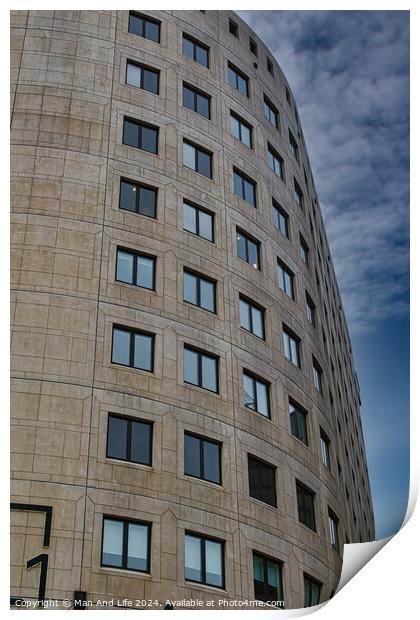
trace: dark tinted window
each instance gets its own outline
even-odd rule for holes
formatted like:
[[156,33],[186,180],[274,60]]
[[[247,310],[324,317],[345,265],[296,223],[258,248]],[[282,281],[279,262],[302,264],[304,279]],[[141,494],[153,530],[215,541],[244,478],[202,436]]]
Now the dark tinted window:
[[117,416],[109,415],[108,420],[107,447],[107,457],[121,460],[130,461],[147,465],[151,465],[152,461],[152,424],[150,423]]
[[242,94],[247,97],[249,97],[249,88],[248,86],[249,82],[249,78],[243,73],[235,67],[230,63],[228,63],[228,83],[234,88],[238,90]]
[[184,270],[183,286],[184,296],[184,301],[200,307],[214,313],[216,312],[216,284],[215,282],[204,277],[186,270]]
[[120,197],[119,208],[122,209],[134,212],[154,218],[156,217],[157,189],[141,185],[134,182],[122,179],[120,186]]
[[189,434],[185,432],[184,439],[184,470],[185,474],[206,480],[214,483],[221,484],[220,444],[216,442]]
[[218,392],[218,358],[212,355],[206,354],[186,346],[184,348],[184,381],[185,383],[194,385],[213,392]]
[[281,566],[279,563],[259,554],[253,553],[253,560],[254,595],[256,600],[268,602],[283,600]]
[[320,602],[320,598],[321,584],[315,581],[307,576],[304,576],[304,607],[308,607],[318,605]]
[[155,94],[159,94],[159,71],[128,61],[127,60],[126,79],[126,84],[142,89]]
[[288,221],[289,217],[285,211],[273,200],[272,205],[272,220],[273,224],[285,237],[289,238],[289,230]]
[[298,513],[299,521],[314,531],[316,531],[315,514],[314,497],[314,493],[298,482],[296,482],[297,501],[298,509]]
[[308,444],[306,412],[296,405],[289,400],[289,410],[291,426],[291,433],[301,441],[306,444]]
[[209,178],[212,178],[212,153],[188,142],[184,141],[183,144],[183,165]]
[[233,172],[234,187],[234,191],[235,195],[244,200],[256,208],[256,183],[251,179],[242,173],[238,170],[234,169]]
[[237,256],[251,265],[256,269],[260,270],[259,249],[259,243],[253,240],[242,232],[237,229],[236,235],[237,241]]
[[160,41],[160,22],[158,21],[140,14],[130,12],[129,17],[129,25],[128,32],[153,41],[159,43]]
[[184,83],[183,86],[183,106],[197,113],[206,118],[210,119],[210,101],[211,97],[200,91],[191,86]]
[[209,64],[209,48],[205,45],[197,41],[183,33],[182,50],[183,55],[191,59],[205,67],[208,68]]
[[270,417],[269,386],[266,382],[244,371],[243,376],[244,406],[253,410],[268,418]]
[[183,228],[187,231],[212,242],[214,241],[214,215],[205,210],[198,207],[184,200],[183,207]]
[[275,473],[276,468],[252,456],[248,455],[249,492],[250,496],[274,507],[277,507]]
[[230,131],[233,136],[239,140],[244,144],[250,148],[252,148],[252,128],[250,124],[245,121],[231,110],[230,115]]
[[241,327],[259,337],[260,338],[264,339],[264,310],[260,307],[254,304],[240,295],[240,323]]
[[273,127],[278,128],[279,122],[278,123],[278,118],[279,114],[277,109],[268,98],[264,95],[264,113],[265,117],[269,120]]
[[267,155],[267,163],[271,170],[278,176],[283,180],[284,178],[284,163],[281,157],[274,149],[270,144],[268,144]]
[[158,150],[158,127],[150,126],[138,121],[126,118],[124,118],[123,135],[123,144],[131,146],[152,153],[157,154]]

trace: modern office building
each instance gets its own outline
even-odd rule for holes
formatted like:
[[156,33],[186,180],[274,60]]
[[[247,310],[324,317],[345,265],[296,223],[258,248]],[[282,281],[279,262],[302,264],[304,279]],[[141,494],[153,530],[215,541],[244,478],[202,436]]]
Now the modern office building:
[[12,378],[11,593],[13,605],[56,598],[63,607],[112,600],[114,605],[162,608],[168,600],[227,608],[253,601],[283,601],[286,609],[314,605],[329,598],[339,583],[344,543],[373,540],[374,524],[359,407],[360,400],[350,341],[293,92],[272,54],[252,30],[231,11],[12,11],[11,95],[12,301]]

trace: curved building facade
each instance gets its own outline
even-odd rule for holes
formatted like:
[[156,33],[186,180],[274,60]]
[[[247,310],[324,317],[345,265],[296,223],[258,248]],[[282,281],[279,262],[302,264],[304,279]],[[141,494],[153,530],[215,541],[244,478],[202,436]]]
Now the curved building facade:
[[360,398],[347,329],[296,106],[283,73],[266,46],[233,11],[13,11],[12,16],[12,505],[12,603],[48,599],[84,601],[93,608],[105,600],[115,605],[162,608],[167,601],[215,601],[215,607],[234,606],[237,601],[281,601],[290,609],[327,600],[339,582],[344,543],[373,540],[374,525],[359,408]]

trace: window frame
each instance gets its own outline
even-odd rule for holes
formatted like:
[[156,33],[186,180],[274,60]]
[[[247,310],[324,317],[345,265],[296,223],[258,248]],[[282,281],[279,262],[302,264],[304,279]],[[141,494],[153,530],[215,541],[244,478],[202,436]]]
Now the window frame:
[[[206,311],[212,314],[217,314],[217,281],[202,274],[188,268],[184,267],[183,270],[183,288],[184,286],[184,275],[187,274],[195,278],[196,280],[196,297],[199,303],[195,304],[185,299],[183,289],[183,302]],[[200,281],[204,281],[212,285],[213,299],[213,304],[214,310],[209,310],[201,305],[201,288]]]
[[[128,327],[117,323],[113,323],[112,326],[111,353],[111,363],[119,366],[153,374],[154,373],[155,357],[155,333]],[[151,341],[151,366],[150,370],[137,367],[131,364],[121,364],[123,363],[113,361],[114,345],[114,330],[116,329],[130,334],[130,340],[129,355],[130,361],[134,362],[135,350],[135,335],[139,334],[140,335],[150,337]]]
[[[278,508],[277,485],[277,466],[273,465],[270,463],[250,453],[247,453],[248,475],[248,489],[250,498],[258,501],[263,503],[276,509]],[[253,496],[251,493],[250,465],[250,464],[250,461],[253,461],[263,465],[270,469],[273,475],[273,499],[274,503],[269,502],[262,499],[258,497]]]
[[321,461],[326,468],[327,468],[330,472],[332,468],[331,463],[331,456],[330,449],[331,441],[325,431],[320,426],[320,443]]
[[272,77],[274,77],[274,65],[270,58],[267,55],[267,62],[266,64],[267,70]]
[[[203,67],[209,69],[210,65],[210,47],[201,41],[190,35],[185,32],[182,32],[182,43],[181,47],[182,51],[182,56],[189,59]],[[183,46],[184,39],[193,45],[193,57],[188,56],[184,54],[184,44]],[[207,61],[205,65],[197,60],[197,47],[201,48],[202,50],[206,52],[206,59]]]
[[[213,394],[220,394],[219,368],[220,362],[220,356],[209,353],[191,345],[184,343],[183,348],[183,383],[184,385],[197,387]],[[202,375],[202,360],[203,356],[215,360],[216,364],[216,374],[215,378],[216,388],[216,392],[210,389],[203,386]],[[191,383],[185,380],[185,350],[190,350],[198,355],[198,363],[197,367],[198,383]]]
[[[266,419],[271,420],[271,404],[270,383],[247,369],[243,368],[242,373],[242,389],[245,393],[244,385],[245,381],[245,376],[252,380],[253,392],[252,397],[256,405],[256,409],[249,406],[243,401],[243,405],[246,409],[257,413],[261,416]],[[265,387],[266,392],[267,408],[267,416],[258,409],[258,398],[257,383]]]
[[[134,34],[135,36],[139,36],[146,39],[156,43],[160,44],[161,38],[161,26],[162,22],[159,20],[138,12],[129,10],[128,31],[129,34]],[[149,22],[157,26],[158,26],[158,42],[145,36],[145,32],[146,28],[145,29],[146,22]],[[130,18],[132,17],[143,21],[142,30],[141,36],[134,32],[130,31]]]
[[258,45],[256,41],[250,36],[249,37],[249,48],[251,53],[257,58],[258,58]]
[[329,542],[331,546],[335,551],[339,553],[340,549],[338,528],[339,520],[337,516],[332,509],[328,506],[328,522],[329,538]]
[[[191,168],[184,163],[184,149],[183,152],[183,167],[213,181],[213,153],[207,149],[198,145],[190,140],[183,138],[183,150],[185,144],[189,145],[190,147],[194,148],[194,163],[195,167]],[[210,161],[210,176],[208,176],[202,172],[198,171],[198,153],[200,152],[208,156]]]
[[[219,590],[225,590],[225,545],[226,541],[215,537],[198,533],[194,531],[185,529],[184,532],[184,581],[191,583],[200,583],[209,587],[216,588]],[[185,535],[197,538],[200,540],[200,553],[201,573],[203,577],[203,581],[192,580],[194,579],[188,579],[185,575],[186,564],[185,559]],[[219,586],[212,584],[208,584],[206,580],[206,557],[205,544],[206,540],[213,542],[219,543],[221,547],[221,570],[222,568],[221,580],[222,584]]]
[[[297,502],[298,520],[300,524],[304,525],[316,533],[317,532],[316,525],[316,512],[315,501],[316,493],[313,491],[303,483],[296,479],[296,494]],[[312,504],[311,509],[313,513],[311,516],[313,517],[313,527],[306,522],[301,520],[301,514],[299,510],[299,497],[298,488],[300,488],[306,495],[308,497],[310,496],[312,500]],[[310,519],[310,520],[312,524],[312,519]],[[304,509],[307,511],[307,508]]]
[[304,194],[302,189],[296,178],[294,176],[294,198],[296,203],[298,204],[302,211],[304,211],[305,207]]
[[[246,255],[246,259],[244,259],[238,255],[238,248],[236,247],[237,251],[237,258],[238,258],[249,265],[254,269],[261,272],[261,249],[260,251],[261,246],[260,242],[246,233],[241,229],[237,227],[235,232],[236,244],[238,247],[238,234],[242,236],[245,241]],[[258,266],[256,269],[249,261],[249,252],[248,243],[251,242],[256,246],[256,250],[258,262]]]
[[[127,284],[131,286],[135,286],[142,289],[150,291],[156,291],[156,272],[157,258],[156,256],[134,250],[121,246],[117,245],[116,249],[115,272],[115,281],[123,284]],[[118,274],[118,256],[119,252],[124,252],[131,255],[137,259],[142,257],[150,259],[153,261],[153,279],[152,288],[147,287],[137,284],[138,265],[138,261],[136,260],[133,261],[133,282],[127,282],[123,280],[119,280],[117,276]]]
[[238,23],[233,20],[234,19],[229,18],[229,33],[233,35],[235,38],[239,39],[239,28]]
[[[290,240],[289,214],[283,208],[273,197],[272,199],[272,223],[275,228],[286,238]],[[279,221],[280,217],[282,217],[284,221],[284,233],[280,226],[275,222]],[[274,212],[276,212],[276,221],[274,221]]]
[[[125,84],[129,86],[159,96],[160,90],[160,70],[136,61],[127,58],[126,61]],[[142,87],[142,82],[144,85],[144,71],[148,71],[152,73],[156,74],[157,80],[157,92],[151,91]],[[128,83],[128,65],[132,65],[140,69],[140,86],[136,86],[132,84]]]
[[[198,205],[187,199],[183,199],[183,231],[193,235],[211,243],[215,243],[215,213],[209,210]],[[200,232],[200,218],[199,216],[200,212],[207,214],[211,217],[212,238],[210,239],[201,235]],[[195,210],[195,229],[199,232],[194,232],[184,227],[184,204]]]
[[[192,85],[187,82],[183,81],[182,86],[182,107],[183,107],[195,113],[208,120],[211,120],[211,101],[212,97],[208,94]],[[202,98],[207,100],[208,104],[208,116],[206,116],[197,111],[197,95],[201,96]],[[194,98],[194,109],[189,107],[184,104],[184,89],[188,90],[193,94]]]
[[[303,573],[304,579],[304,608],[314,606],[320,604],[321,594],[323,584],[306,573]],[[319,587],[317,603],[309,605],[305,605],[305,582],[307,582],[311,585],[310,592],[310,599],[312,596],[312,586],[314,585]]]
[[[278,258],[277,261],[277,284],[281,291],[287,295],[291,299],[295,302],[295,289],[294,274],[289,268],[282,260]],[[288,276],[290,283],[290,295],[287,291],[285,276]],[[282,282],[282,286],[280,285],[280,281]]]
[[[118,208],[124,211],[138,215],[142,215],[151,219],[157,219],[157,208],[158,192],[158,188],[134,181],[125,177],[120,177],[119,199],[119,203]],[[121,194],[122,196],[121,187],[122,182],[136,187],[136,210],[134,211],[121,207]],[[153,192],[155,197],[154,200],[154,216],[149,215],[141,212],[140,207],[140,190],[143,188]]]
[[297,141],[289,127],[289,148],[294,156],[294,157],[296,161],[300,166],[300,160],[299,147]]
[[[300,348],[301,339],[291,330],[283,323],[282,328],[284,355],[289,362],[297,368],[302,369],[302,362]],[[291,353],[290,340],[292,340],[296,343],[297,359],[297,365],[292,360],[292,354],[289,358],[286,353],[284,337],[285,333],[289,340],[288,345],[289,352]]]
[[[222,446],[223,444],[219,441],[206,437],[184,429],[184,475],[196,479],[205,481],[219,486],[223,486],[222,465]],[[189,473],[185,472],[185,436],[187,435],[196,439],[200,441],[200,474],[199,476]],[[204,443],[209,443],[214,445],[218,447],[218,465],[219,481],[217,482],[204,477]]]
[[[270,170],[279,178],[284,182],[285,174],[284,166],[285,168],[284,160],[275,148],[267,141],[267,164]],[[273,167],[270,163],[271,159],[274,162],[278,162],[279,168],[279,175],[276,171],[276,167],[274,163]]]
[[309,268],[309,253],[310,253],[308,244],[300,232],[299,237],[299,255],[303,263]]
[[[233,169],[233,194],[238,198],[254,208],[257,208],[257,182],[234,166]],[[245,197],[246,193],[244,190],[245,186],[245,182],[251,185],[253,189],[253,203],[249,202]],[[241,181],[241,185],[242,195],[238,195],[235,191],[235,174],[239,177]]]
[[[229,60],[227,64],[228,68],[228,77],[227,81],[230,86],[236,90],[243,96],[249,99],[250,98],[249,77],[242,71],[232,63]],[[239,77],[245,82],[246,86],[246,94],[243,93],[238,86],[239,83],[238,78]],[[235,85],[232,84],[229,79],[229,68],[232,73],[236,74],[235,75]]]
[[[267,563],[270,562],[277,565],[279,570],[280,582],[280,594],[279,592],[280,599],[279,600],[283,601],[284,596],[283,577],[283,572],[284,562],[280,561],[276,559],[261,553],[252,549],[253,569],[253,576],[254,598],[255,600],[259,600],[266,603],[272,600],[271,597],[268,593],[269,584],[268,583],[268,570]],[[254,561],[254,557],[256,557],[263,561],[264,565],[264,599],[257,598],[256,595],[255,584]]]
[[[133,464],[152,467],[153,463],[153,438],[154,422],[152,421],[140,419],[111,412],[108,412],[107,423],[106,455],[105,458],[126,463],[135,463]],[[108,447],[110,429],[109,428],[109,418],[121,419],[127,422],[126,454],[126,458],[119,458],[109,455],[109,445]],[[132,425],[136,423],[141,424],[145,424],[149,426],[149,462],[140,462],[131,458],[131,447]]]
[[316,326],[316,307],[314,302],[308,291],[305,291],[306,311],[307,318],[309,323],[315,328]]
[[[251,300],[246,296],[240,293],[239,296],[239,301],[241,304],[241,301],[247,304],[248,308],[248,316],[249,322],[251,329],[248,329],[242,325],[241,320],[240,321],[240,327],[246,331],[252,334],[261,340],[266,341],[265,326],[265,315],[266,311],[263,307],[256,303]],[[260,337],[253,329],[253,318],[252,311],[253,309],[258,310],[261,314],[262,334]]]
[[[102,519],[101,553],[101,557],[100,566],[117,570],[127,570],[140,573],[151,574],[151,535],[153,522],[150,522],[123,517],[118,517],[113,515],[103,514]],[[128,568],[128,549],[129,527],[130,524],[147,526],[147,569],[143,570]],[[122,555],[122,566],[116,567],[118,566],[103,563],[103,550],[104,540],[105,520],[112,521],[123,522]]]
[[312,355],[312,382],[317,392],[321,395],[323,395],[323,372],[322,368],[316,358]]
[[[288,405],[291,435],[305,445],[309,447],[308,417],[308,412],[291,398],[289,398]],[[297,414],[301,416],[304,421],[304,429],[305,431],[303,440],[298,434],[293,432],[293,428],[292,417],[293,414]]]
[[[129,116],[124,115],[123,120],[122,143],[123,145],[128,147],[135,148],[151,155],[159,155],[159,139],[160,127],[134,118]],[[139,129],[139,141],[137,146],[124,142],[124,130],[126,121],[131,123],[137,125]],[[156,135],[156,151],[150,151],[146,149],[142,148],[142,134],[143,128],[146,128],[155,131]]]
[[[243,145],[249,147],[247,148],[253,149],[253,126],[240,116],[234,110],[230,109],[229,122],[229,132],[236,140],[240,141]],[[231,119],[233,118],[237,121],[239,128],[238,132],[240,137],[237,137],[232,133],[231,128]],[[249,146],[242,138],[242,128],[245,127],[249,132]]]
[[[278,130],[280,126],[279,119],[279,111],[277,107],[271,101],[265,93],[263,96],[264,117],[267,119],[271,126]],[[266,107],[271,112],[275,120],[275,125],[271,120],[270,116],[268,116],[266,112]]]

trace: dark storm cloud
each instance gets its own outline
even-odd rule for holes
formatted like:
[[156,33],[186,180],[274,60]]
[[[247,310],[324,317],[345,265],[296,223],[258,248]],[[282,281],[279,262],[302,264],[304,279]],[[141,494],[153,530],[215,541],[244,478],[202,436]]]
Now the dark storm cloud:
[[261,37],[273,53],[285,73],[296,99],[320,201],[347,318],[352,332],[371,332],[379,320],[398,317],[408,313],[408,217],[409,45],[409,12],[387,11],[238,11],[240,15]]

